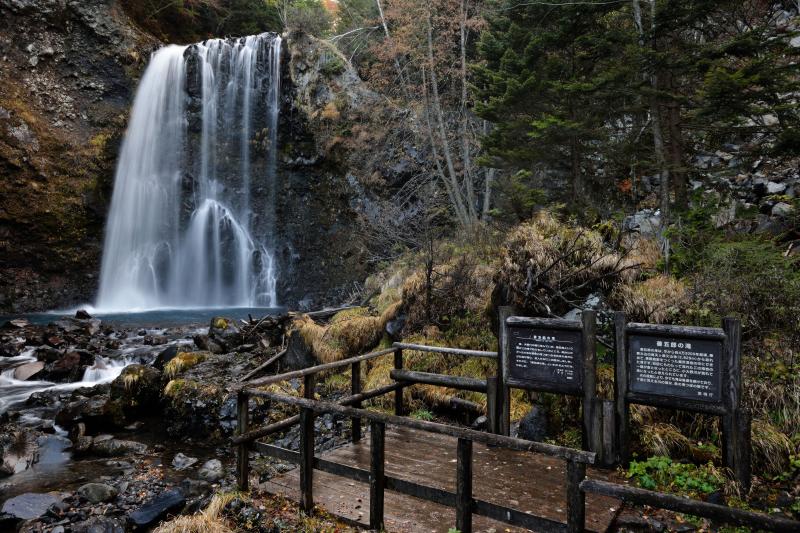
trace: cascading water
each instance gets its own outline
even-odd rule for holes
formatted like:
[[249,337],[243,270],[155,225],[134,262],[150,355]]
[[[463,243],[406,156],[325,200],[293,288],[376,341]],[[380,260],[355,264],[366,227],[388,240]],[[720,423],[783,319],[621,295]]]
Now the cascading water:
[[275,216],[277,132],[280,106],[281,38],[272,33],[232,40],[214,39],[186,47],[169,46],[156,51],[141,80],[119,159],[106,234],[97,307],[106,310],[208,307],[275,307],[276,268],[273,255]]

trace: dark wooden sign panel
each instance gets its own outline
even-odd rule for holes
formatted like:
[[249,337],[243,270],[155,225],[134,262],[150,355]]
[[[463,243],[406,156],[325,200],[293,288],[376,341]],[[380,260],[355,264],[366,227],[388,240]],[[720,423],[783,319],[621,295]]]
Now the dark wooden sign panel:
[[583,358],[582,333],[580,329],[572,329],[550,328],[508,323],[508,383],[514,386],[526,388],[540,388],[549,385],[556,389],[562,389],[566,392],[580,393],[582,389],[583,373],[582,356]]
[[636,334],[629,334],[630,392],[711,403],[722,403],[722,356],[723,344],[722,340],[663,335],[659,336]]

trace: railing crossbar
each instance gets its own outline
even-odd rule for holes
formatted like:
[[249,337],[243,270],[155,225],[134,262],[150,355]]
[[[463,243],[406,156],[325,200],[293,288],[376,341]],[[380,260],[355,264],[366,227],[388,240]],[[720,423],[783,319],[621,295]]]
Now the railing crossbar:
[[480,431],[437,423],[391,415],[378,412],[344,406],[333,403],[290,396],[282,394],[261,391],[260,396],[275,401],[306,408],[319,413],[334,413],[349,417],[356,417],[401,427],[406,427],[459,438],[463,438],[489,445],[500,446],[519,451],[529,451],[580,463],[593,464],[595,460],[595,453],[511,437],[492,434]]

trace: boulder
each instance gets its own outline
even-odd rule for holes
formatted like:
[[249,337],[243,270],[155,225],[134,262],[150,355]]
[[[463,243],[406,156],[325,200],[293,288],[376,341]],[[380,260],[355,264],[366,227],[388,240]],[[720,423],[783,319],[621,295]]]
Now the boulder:
[[187,468],[197,463],[198,459],[196,458],[187,456],[182,453],[177,453],[172,462],[173,467],[178,470],[182,470]]
[[132,453],[137,454],[143,454],[147,453],[148,448],[145,444],[133,441],[110,438],[111,439],[103,439],[95,438],[91,446],[90,450],[93,454],[109,457],[127,455]]
[[43,370],[45,366],[45,362],[38,361],[21,365],[14,370],[14,379],[25,381],[35,376]]
[[200,468],[198,472],[198,477],[201,479],[212,483],[223,478],[225,473],[221,461],[216,459],[212,459],[205,462]]
[[143,344],[150,346],[157,346],[162,345],[167,343],[168,341],[167,337],[162,335],[146,335],[143,340]]
[[772,216],[781,217],[787,217],[792,214],[794,210],[793,206],[787,203],[783,202],[777,202],[772,208],[771,212]]
[[[233,320],[222,317],[215,317],[211,319],[208,336],[212,340],[216,342],[222,347],[224,351],[231,351],[243,342],[242,336],[236,324]],[[210,347],[209,350],[213,351]]]
[[170,513],[180,511],[185,504],[185,497],[183,493],[180,489],[173,489],[161,493],[140,507],[129,514],[128,518],[132,525],[138,528],[146,528],[156,523],[164,518]]
[[77,493],[80,498],[93,504],[103,503],[114,499],[117,495],[117,490],[112,486],[102,483],[88,483],[78,488]]
[[142,414],[148,412],[159,405],[161,389],[161,372],[155,368],[138,364],[126,366],[121,373],[111,384],[109,390],[109,398],[106,410],[112,417],[116,425],[123,426]]
[[548,418],[546,413],[542,407],[534,405],[531,409],[522,419],[519,424],[518,434],[518,438],[537,442],[541,442],[546,438],[547,434]]
[[172,345],[159,352],[152,366],[159,370],[163,371],[165,365],[177,356],[179,350],[177,345]]
[[48,493],[44,494],[38,493],[25,493],[5,501],[2,507],[2,512],[23,520],[29,520],[38,518],[44,515],[51,506],[61,501],[61,497]]
[[386,332],[392,341],[398,341],[402,340],[402,331],[405,325],[406,321],[406,315],[402,313],[397,315],[394,319],[387,321],[385,328]]
[[83,309],[80,309],[76,311],[75,318],[81,320],[88,320],[93,318],[87,311]]
[[94,356],[89,352],[84,350],[70,351],[53,363],[45,368],[43,375],[46,380],[57,382],[71,382],[80,381],[86,368],[94,364]]

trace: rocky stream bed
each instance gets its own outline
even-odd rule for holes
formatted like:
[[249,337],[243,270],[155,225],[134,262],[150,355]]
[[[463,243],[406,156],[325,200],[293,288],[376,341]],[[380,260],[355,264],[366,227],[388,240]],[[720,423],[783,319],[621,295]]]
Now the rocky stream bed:
[[[230,388],[283,347],[286,317],[243,323],[217,317],[208,325],[149,328],[113,326],[80,311],[75,317],[56,320],[47,325],[33,325],[22,319],[7,321],[0,331],[0,473],[0,531],[113,532],[150,529],[169,516],[203,509],[217,492],[234,490],[234,459],[228,439],[235,429],[235,395]],[[317,419],[319,449],[327,449],[346,441],[350,424],[327,415]],[[292,466],[267,460],[256,465],[264,479]],[[286,414],[268,412],[268,406],[254,402],[250,409],[255,423]],[[298,449],[297,429],[276,436],[281,446]],[[289,355],[267,370],[274,372],[304,363]],[[290,382],[286,386],[300,391],[300,382]]]

